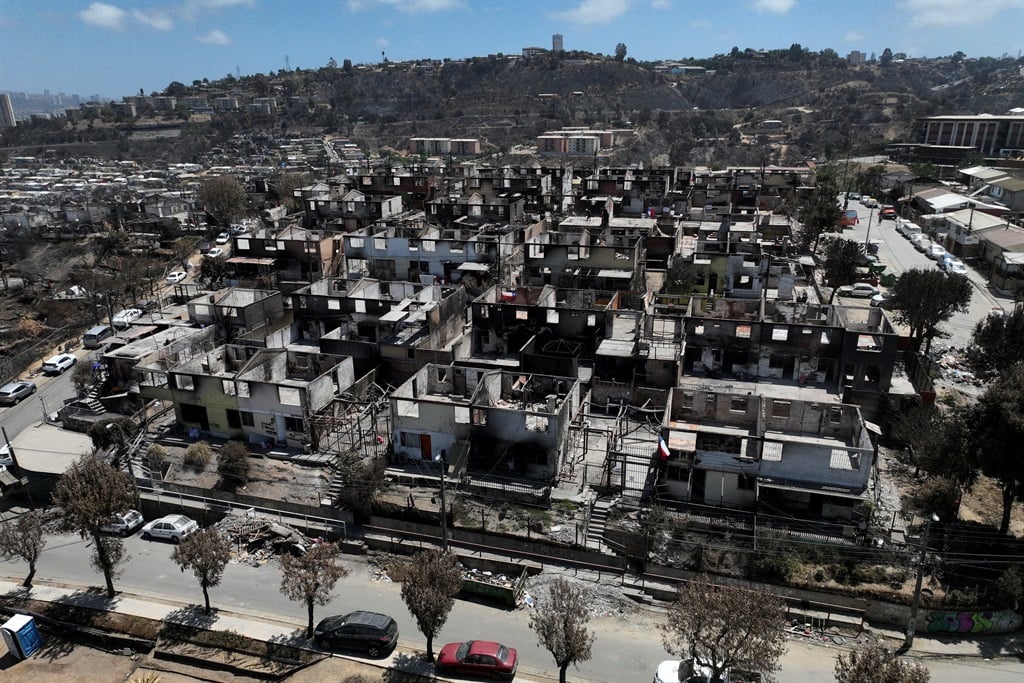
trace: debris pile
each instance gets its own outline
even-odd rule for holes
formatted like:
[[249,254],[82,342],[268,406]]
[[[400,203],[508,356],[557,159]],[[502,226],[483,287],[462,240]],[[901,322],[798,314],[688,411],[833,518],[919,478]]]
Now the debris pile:
[[286,553],[301,554],[315,542],[292,527],[275,521],[267,517],[248,512],[244,516],[230,515],[218,522],[215,526],[229,537],[232,543],[233,560],[256,567],[261,566],[278,554]]

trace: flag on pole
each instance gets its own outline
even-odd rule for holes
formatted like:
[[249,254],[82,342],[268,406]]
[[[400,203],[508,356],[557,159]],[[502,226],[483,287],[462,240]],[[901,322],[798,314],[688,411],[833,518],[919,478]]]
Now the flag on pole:
[[669,458],[670,454],[669,448],[663,437],[659,435],[658,446],[659,461],[665,461]]

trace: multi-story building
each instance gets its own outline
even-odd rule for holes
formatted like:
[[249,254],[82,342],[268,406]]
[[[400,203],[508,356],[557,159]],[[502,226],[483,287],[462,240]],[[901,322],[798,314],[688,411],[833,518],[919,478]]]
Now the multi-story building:
[[1024,114],[997,116],[983,114],[970,116],[942,115],[918,119],[922,128],[921,143],[930,145],[973,148],[985,156],[1000,156],[1024,151]]
[[5,93],[0,93],[0,130],[7,128],[16,126],[16,121],[13,106],[9,95]]

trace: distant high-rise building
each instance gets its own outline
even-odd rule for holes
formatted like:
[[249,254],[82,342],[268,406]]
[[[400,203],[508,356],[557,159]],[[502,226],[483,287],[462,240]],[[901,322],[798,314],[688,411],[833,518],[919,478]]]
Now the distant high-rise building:
[[850,65],[860,65],[866,62],[866,56],[864,52],[853,50],[848,54],[847,59]]
[[555,52],[559,52],[563,51],[563,34],[553,34],[552,39],[552,50]]
[[9,95],[5,93],[0,93],[0,130],[15,126],[16,122],[13,107]]

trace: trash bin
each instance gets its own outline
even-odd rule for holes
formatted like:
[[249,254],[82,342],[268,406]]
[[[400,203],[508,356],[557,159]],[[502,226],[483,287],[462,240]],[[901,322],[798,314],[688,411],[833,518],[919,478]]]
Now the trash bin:
[[20,659],[26,659],[39,650],[42,644],[42,638],[33,617],[25,615],[15,615],[7,620],[0,628],[0,633],[10,653]]

